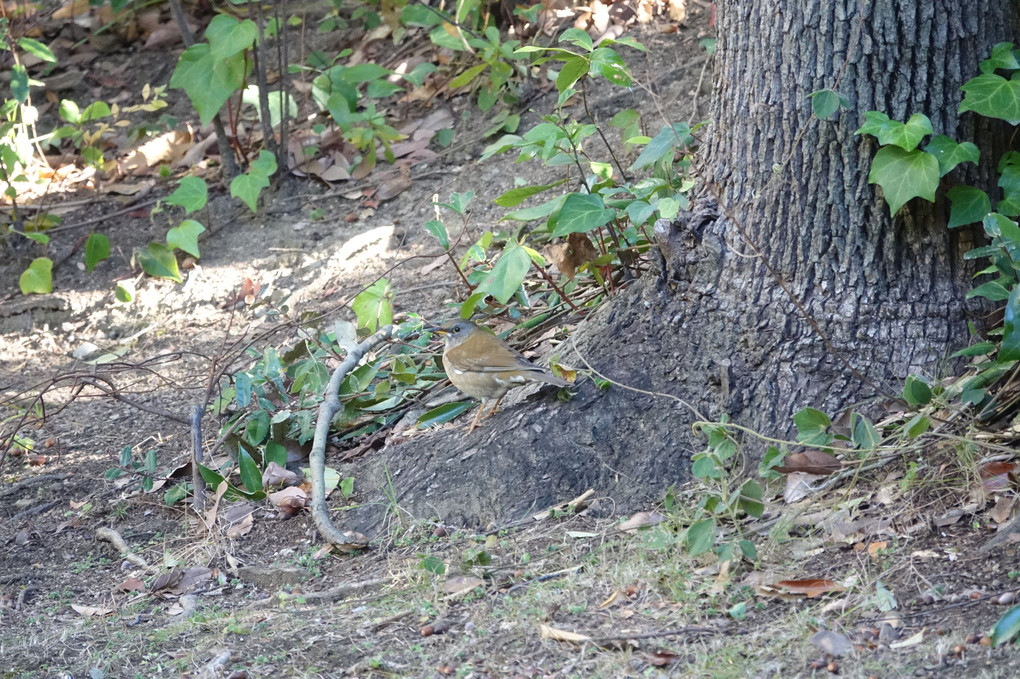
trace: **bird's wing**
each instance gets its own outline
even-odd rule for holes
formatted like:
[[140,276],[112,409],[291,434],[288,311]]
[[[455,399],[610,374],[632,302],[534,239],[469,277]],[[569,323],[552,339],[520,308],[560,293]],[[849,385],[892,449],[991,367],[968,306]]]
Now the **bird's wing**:
[[456,347],[449,349],[447,353],[451,361],[456,363],[461,369],[474,372],[504,372],[510,370],[531,370],[542,371],[540,367],[532,364],[520,354],[499,343],[485,343],[483,354],[473,340],[469,340]]

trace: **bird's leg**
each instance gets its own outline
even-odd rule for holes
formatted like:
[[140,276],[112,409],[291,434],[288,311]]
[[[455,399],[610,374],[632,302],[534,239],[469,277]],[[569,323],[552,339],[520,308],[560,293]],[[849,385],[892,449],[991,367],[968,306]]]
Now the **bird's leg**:
[[491,417],[495,413],[499,406],[504,395],[498,397],[486,416],[487,417]]
[[482,414],[485,409],[485,402],[480,403],[478,410],[475,417],[467,431],[468,435],[475,429],[479,422],[481,418]]

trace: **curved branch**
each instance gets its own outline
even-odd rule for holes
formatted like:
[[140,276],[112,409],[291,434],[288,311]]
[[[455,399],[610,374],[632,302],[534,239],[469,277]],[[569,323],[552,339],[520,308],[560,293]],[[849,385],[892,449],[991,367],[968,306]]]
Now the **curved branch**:
[[325,447],[332,418],[343,407],[338,397],[339,387],[347,375],[354,369],[365,354],[378,344],[392,337],[395,326],[387,325],[376,332],[349,352],[344,361],[335,369],[327,386],[323,401],[319,408],[319,413],[312,446],[309,457],[312,489],[312,514],[314,522],[323,538],[330,544],[363,546],[357,539],[343,533],[336,528],[331,521],[325,501]]

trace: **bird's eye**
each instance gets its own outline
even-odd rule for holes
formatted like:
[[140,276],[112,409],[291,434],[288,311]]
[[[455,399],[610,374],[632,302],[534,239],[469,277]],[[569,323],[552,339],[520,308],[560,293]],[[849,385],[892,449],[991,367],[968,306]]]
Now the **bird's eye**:
[[462,330],[462,326],[458,324],[453,327],[453,332],[456,333],[460,333]]

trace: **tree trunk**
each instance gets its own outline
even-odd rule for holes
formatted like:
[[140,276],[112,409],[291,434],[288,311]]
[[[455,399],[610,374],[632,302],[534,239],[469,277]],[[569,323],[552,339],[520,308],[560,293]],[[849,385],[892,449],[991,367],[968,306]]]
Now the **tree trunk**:
[[[718,72],[700,197],[692,214],[663,234],[666,271],[662,277],[646,277],[582,325],[576,336],[577,355],[564,345],[559,356],[583,371],[587,363],[618,383],[602,393],[588,381],[570,403],[509,406],[473,435],[446,431],[385,451],[371,462],[359,484],[369,495],[389,487],[390,500],[416,516],[480,523],[513,519],[595,488],[608,508],[620,512],[662,497],[664,489],[687,478],[689,455],[705,446],[690,428],[695,421],[727,416],[767,435],[789,436],[792,413],[808,405],[835,414],[865,398],[898,392],[904,376],[914,372],[939,379],[947,354],[967,343],[965,292],[972,284],[961,254],[972,247],[972,231],[946,229],[946,205],[913,200],[891,220],[887,205],[866,181],[875,146],[870,137],[853,136],[866,110],[879,110],[898,120],[924,112],[938,133],[979,142],[986,165],[994,167],[1001,150],[988,130],[957,114],[961,84],[975,75],[994,43],[1011,38],[1016,20],[1011,0],[764,1],[731,0],[718,3]],[[827,120],[811,119],[810,93],[830,87],[849,99],[850,108]],[[381,513],[363,509],[353,527],[368,530]]]

